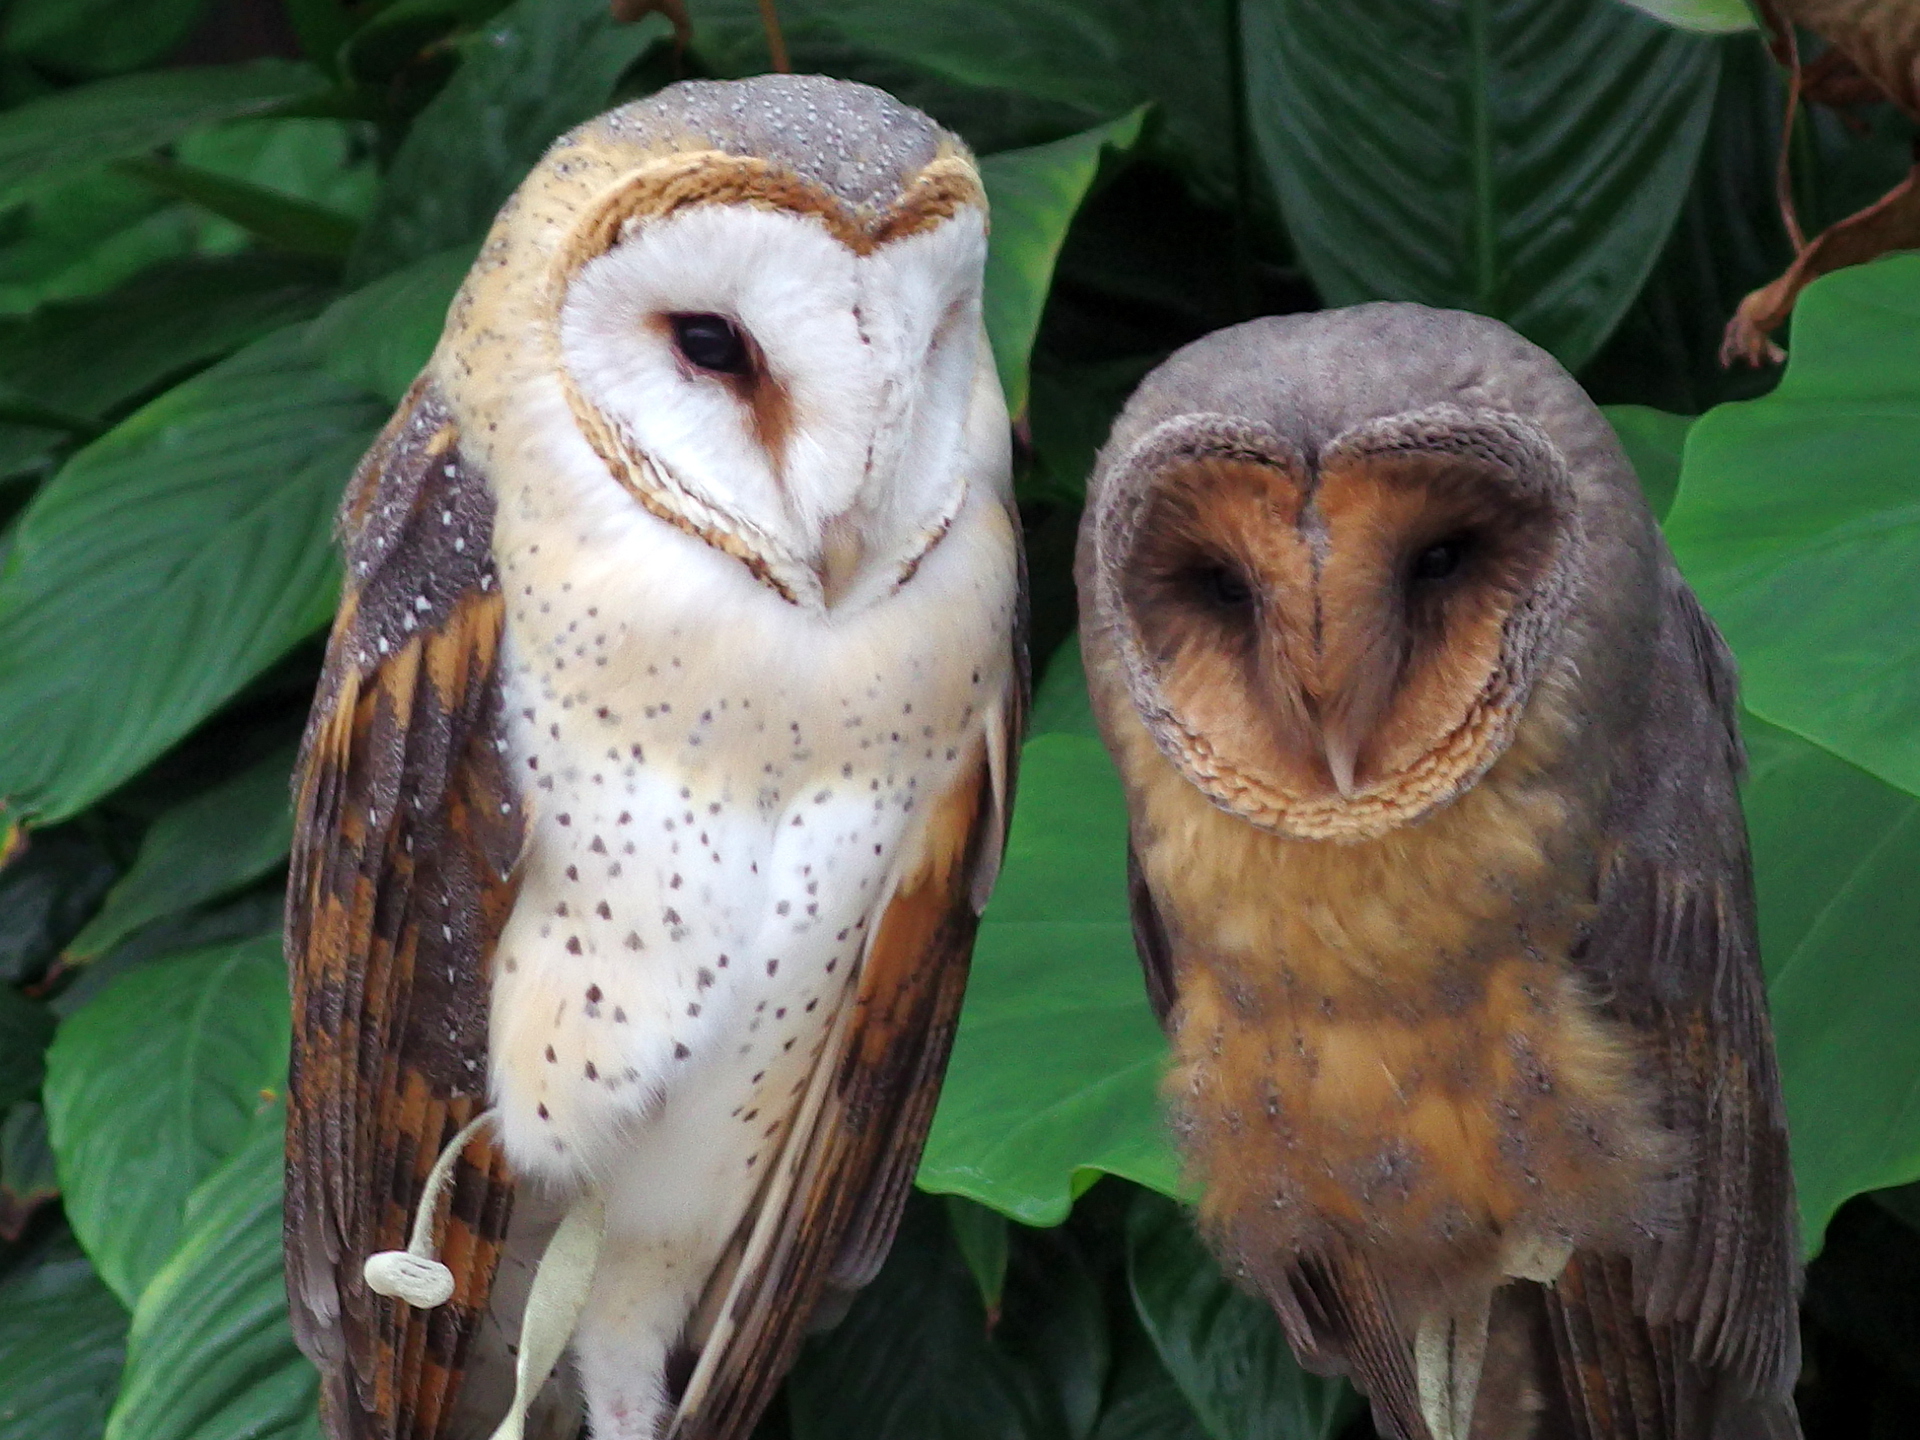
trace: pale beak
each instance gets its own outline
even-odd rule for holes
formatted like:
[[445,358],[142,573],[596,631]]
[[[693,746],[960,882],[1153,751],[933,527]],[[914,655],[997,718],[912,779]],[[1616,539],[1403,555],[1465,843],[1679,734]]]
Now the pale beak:
[[820,581],[824,602],[830,608],[843,597],[857,576],[864,558],[864,545],[858,524],[850,514],[842,514],[829,523],[824,532],[820,554],[815,569]]
[[1349,737],[1331,735],[1323,733],[1323,750],[1331,777],[1342,798],[1351,798],[1355,791],[1355,774],[1357,759],[1357,747]]

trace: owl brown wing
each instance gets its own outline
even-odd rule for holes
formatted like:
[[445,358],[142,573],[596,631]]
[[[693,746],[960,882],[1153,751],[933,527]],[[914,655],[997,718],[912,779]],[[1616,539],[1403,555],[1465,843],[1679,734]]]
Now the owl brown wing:
[[492,501],[483,482],[461,458],[456,427],[429,383],[417,384],[355,474],[342,515],[347,581],[300,760],[286,942],[292,980],[293,1026],[285,1221],[287,1281],[296,1338],[322,1374],[322,1413],[333,1440],[432,1440],[446,1428],[505,1234],[512,1193],[503,1154],[482,1135],[464,1149],[440,1234],[440,1255],[457,1282],[451,1303],[421,1311],[369,1291],[360,1272],[368,1254],[402,1247],[428,1172],[442,1148],[485,1103],[489,960],[512,901],[522,832],[520,804],[508,783],[497,735],[502,604],[491,562]]
[[696,1323],[691,1345],[701,1351],[674,1424],[670,1440],[745,1440],[795,1357],[809,1320],[826,1297],[863,1287],[877,1272],[890,1246],[928,1133],[961,1005],[979,914],[1002,853],[1026,704],[1024,645],[1016,640],[1016,678],[970,763],[932,808],[920,840],[875,928],[851,1003],[846,1005],[755,1218],[743,1229],[735,1262],[721,1271]]
[[[1674,1225],[1667,1236],[1632,1258],[1578,1255],[1546,1301],[1569,1403],[1594,1436],[1710,1434],[1797,1435],[1789,1397],[1798,1369],[1798,1237],[1784,1112],[1759,959],[1749,855],[1736,787],[1744,758],[1738,734],[1735,663],[1718,634],[1669,562],[1663,622],[1638,768],[1618,789],[1592,942],[1581,962],[1608,1012],[1647,1038],[1667,1126],[1682,1137],[1689,1162]],[[1743,1428],[1725,1429],[1735,1415],[1752,1415]]]

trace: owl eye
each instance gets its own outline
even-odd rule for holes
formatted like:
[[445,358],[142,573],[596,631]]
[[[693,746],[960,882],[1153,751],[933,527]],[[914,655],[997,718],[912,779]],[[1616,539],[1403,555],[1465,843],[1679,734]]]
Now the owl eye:
[[1444,580],[1455,574],[1471,546],[1467,536],[1453,536],[1428,546],[1415,555],[1411,568],[1411,576],[1417,582],[1434,582]]
[[1209,608],[1219,612],[1240,612],[1249,608],[1253,600],[1252,589],[1244,574],[1234,565],[1224,562],[1212,562],[1195,566],[1186,573],[1188,588]]
[[746,338],[734,323],[724,316],[709,313],[671,314],[670,320],[677,348],[690,363],[702,369],[722,374],[739,375],[747,373],[752,362]]

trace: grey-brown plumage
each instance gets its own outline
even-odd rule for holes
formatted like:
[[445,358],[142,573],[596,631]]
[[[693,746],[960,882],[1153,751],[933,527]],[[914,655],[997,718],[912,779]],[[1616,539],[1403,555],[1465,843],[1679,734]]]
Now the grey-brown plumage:
[[1784,1119],[1759,967],[1748,856],[1736,786],[1741,764],[1732,658],[1678,574],[1607,422],[1553,359],[1492,320],[1389,303],[1246,324],[1188,346],[1147,379],[1121,416],[1092,478],[1077,567],[1089,688],[1129,794],[1135,938],[1176,1056],[1166,1089],[1208,1236],[1229,1267],[1271,1301],[1303,1362],[1356,1379],[1384,1432],[1408,1440],[1514,1437],[1661,1440],[1793,1436],[1798,1258]]

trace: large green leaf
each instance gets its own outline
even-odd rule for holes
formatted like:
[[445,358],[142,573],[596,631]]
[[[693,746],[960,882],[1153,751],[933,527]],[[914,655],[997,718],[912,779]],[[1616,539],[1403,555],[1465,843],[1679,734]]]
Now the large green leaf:
[[63,72],[95,75],[120,73],[158,60],[185,40],[206,8],[207,0],[11,0],[0,40],[6,50]]
[[985,321],[1009,410],[1018,417],[1026,409],[1029,360],[1057,259],[1072,218],[1097,177],[1103,154],[1129,150],[1139,138],[1145,112],[1137,111],[1103,125],[1049,144],[985,157],[980,167],[993,218],[985,278]]
[[76,825],[29,835],[24,853],[16,854],[0,873],[0,984],[35,980],[55,959],[61,947],[82,927],[120,871],[99,839]]
[[30,316],[0,322],[0,384],[47,407],[94,422],[158,387],[321,308],[328,291],[307,267],[259,256],[237,256],[213,260],[189,260],[156,265],[107,295],[41,307]]
[[[885,57],[976,90],[1012,92],[1049,103],[1084,126],[1152,103],[1161,118],[1146,144],[1176,164],[1210,199],[1228,202],[1235,192],[1234,136],[1233,5],[1226,0],[918,0],[910,6],[891,0],[783,0],[778,11],[798,63]],[[758,0],[690,0],[696,47],[731,75],[768,68]],[[844,59],[830,46],[834,37],[855,49]]]
[[1117,1174],[1172,1194],[1177,1188],[1177,1166],[1159,1116],[1156,1092],[1166,1048],[1148,1006],[1132,945],[1125,890],[1126,810],[1110,760],[1092,728],[1076,653],[1071,647],[1055,660],[1036,707],[1033,735],[1023,753],[1019,796],[1002,875],[982,925],[955,1048],[918,1180],[926,1190],[965,1195],[1030,1225],[1058,1225],[1074,1200],[1100,1173]]
[[809,1341],[787,1386],[788,1412],[795,1440],[1085,1440],[1095,1426],[1107,1370],[1107,1335],[1100,1293],[1074,1240],[1062,1232],[1017,1232],[1004,1312],[990,1322],[974,1280],[949,1231],[946,1206],[911,1195],[895,1244],[878,1278],[855,1299],[847,1316],[835,1329]]
[[1623,0],[1635,8],[1678,28],[1711,34],[1730,33],[1754,29],[1758,23],[1746,0]]
[[258,60],[239,65],[155,70],[61,91],[0,114],[0,196],[11,196],[27,185],[41,185],[71,172],[89,169],[121,156],[144,153],[167,144],[199,126],[246,115],[263,114],[318,89],[320,81],[311,69],[277,60]]
[[1342,1381],[1308,1374],[1295,1360],[1271,1307],[1229,1284],[1197,1237],[1189,1216],[1168,1200],[1143,1192],[1136,1196],[1128,1227],[1128,1268],[1136,1309],[1165,1366],[1213,1440],[1332,1440],[1356,1409],[1356,1396]]
[[148,964],[125,974],[63,1024],[50,1051],[44,1094],[68,1218],[106,1282],[130,1307],[136,1304],[187,1233],[189,1197],[247,1138],[284,1085],[289,1026],[284,967],[277,935]]
[[367,215],[379,183],[370,126],[364,122],[308,116],[248,119],[205,127],[186,134],[174,148],[175,157],[189,165],[317,205],[357,223]]
[[295,756],[291,746],[276,750],[227,781],[163,814],[149,828],[134,864],[109,893],[101,909],[66,947],[69,961],[84,961],[99,955],[142,926],[218,898],[269,873],[284,860],[290,847],[292,820],[288,786]]
[[658,16],[636,26],[616,23],[603,0],[519,0],[460,46],[461,67],[412,126],[390,167],[371,216],[349,264],[349,279],[360,284],[435,252],[479,239],[503,202],[556,136],[604,109],[618,77],[665,28]]
[[58,1178],[43,1107],[35,1101],[18,1102],[0,1118],[0,1240],[18,1241],[41,1206],[58,1196]]
[[330,373],[342,381],[370,391],[397,405],[426,363],[441,335],[448,307],[478,252],[475,242],[428,255],[338,300],[313,326],[313,342]]
[[1684,443],[1694,419],[1638,405],[1613,405],[1602,409],[1637,473],[1644,494],[1657,520],[1663,518],[1671,507],[1679,481]]
[[50,819],[72,814],[126,779],[197,724],[298,640],[326,622],[336,586],[329,523],[343,483],[384,416],[384,408],[326,374],[299,327],[278,332],[154,401],[78,455],[39,493],[20,522],[0,585],[0,791],[18,811]]
[[168,195],[195,204],[277,251],[327,261],[344,260],[357,234],[357,227],[351,219],[320,205],[253,183],[176,161],[134,156],[118,163],[117,169]]
[[195,253],[205,229],[190,207],[170,202],[142,182],[106,169],[76,174],[0,204],[5,223],[0,226],[0,314],[23,314],[46,302],[98,294],[120,284],[154,263]]
[[1805,291],[1796,310],[1792,358],[1778,389],[1763,399],[1718,408],[1696,423],[1688,439],[1681,487],[1668,523],[1668,535],[1692,583],[1739,655],[1746,703],[1755,714],[1814,742],[1909,793],[1920,794],[1920,509],[1920,355],[1912,342],[1920,316],[1920,257],[1902,256],[1830,275]]
[[1744,796],[1755,861],[1763,958],[1767,966],[1774,1029],[1786,1096],[1805,1249],[1815,1251],[1835,1210],[1856,1193],[1920,1179],[1920,1046],[1920,984],[1915,984],[1915,946],[1920,927],[1920,801],[1793,734],[1748,715],[1744,725],[1752,769]]
[[1145,1340],[1117,1364],[1115,1377],[1094,1435],[1094,1440],[1214,1440]]
[[191,1197],[178,1247],[154,1277],[134,1311],[124,1377],[106,1429],[107,1440],[269,1440],[312,1431],[319,1376],[294,1344],[288,1319],[281,1255],[284,1106],[265,1106],[228,1162],[205,1179]]
[[43,1056],[54,1032],[55,1018],[42,1002],[28,998],[11,985],[0,984],[0,1114],[4,1113],[17,1102],[31,1096],[39,1087],[44,1071]]
[[63,1233],[0,1283],[0,1440],[96,1440],[101,1435],[115,1384],[121,1370],[128,1325],[128,1313],[99,1279],[83,1255]]
[[1012,1363],[992,1345],[980,1297],[965,1263],[948,1238],[942,1207],[911,1196],[896,1241],[878,1278],[856,1297],[849,1314],[835,1329],[809,1343],[786,1386],[793,1440],[834,1440],[857,1435],[867,1440],[1047,1440],[1029,1409],[1021,1378]]
[[1710,117],[1719,52],[1709,41],[1670,29],[1621,5],[1581,0],[1390,0],[1362,7],[1323,5],[1311,0],[1258,0],[1244,9],[1248,119],[1300,256],[1328,305],[1395,298],[1479,311],[1503,319],[1575,368],[1593,354],[1639,290],[1673,223]]

